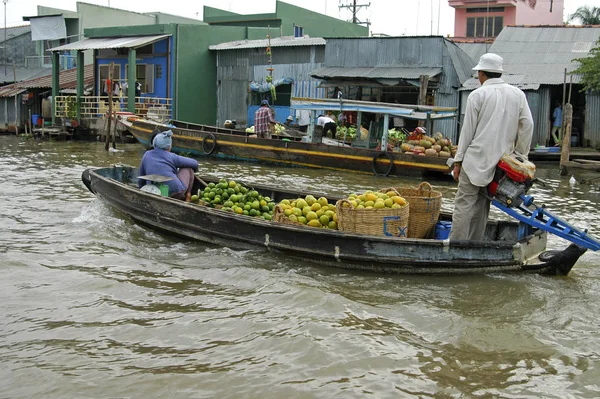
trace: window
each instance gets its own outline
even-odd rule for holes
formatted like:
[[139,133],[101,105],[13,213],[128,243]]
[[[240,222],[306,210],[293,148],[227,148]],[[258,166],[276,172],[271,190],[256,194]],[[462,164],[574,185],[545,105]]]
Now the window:
[[494,37],[498,36],[501,31],[503,27],[503,17],[499,16],[494,17],[475,17],[467,18],[466,35],[468,37]]
[[[136,79],[141,85],[141,94],[154,93],[155,65],[151,64],[136,64]],[[128,72],[128,65],[126,65],[126,77]]]

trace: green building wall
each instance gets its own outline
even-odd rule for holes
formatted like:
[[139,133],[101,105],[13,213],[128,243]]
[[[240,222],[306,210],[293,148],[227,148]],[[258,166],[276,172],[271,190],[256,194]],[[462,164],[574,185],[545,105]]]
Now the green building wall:
[[282,20],[283,36],[292,36],[294,33],[294,24],[304,27],[304,33],[312,37],[345,37],[368,36],[368,27],[355,24],[324,15],[279,1],[276,1],[276,15]]
[[[304,27],[304,34],[314,37],[345,37],[368,36],[368,28],[363,26],[344,21],[283,2],[276,1],[276,13],[243,15],[204,6],[204,21],[212,25],[229,26],[242,26],[256,28],[264,28],[271,27],[273,37],[281,35],[291,37],[294,33],[294,24]],[[264,34],[259,37],[252,37],[247,39],[264,38]]]
[[216,54],[209,51],[208,46],[225,42],[245,39],[246,28],[241,27],[197,26],[179,25],[177,73],[175,88],[177,92],[177,119],[190,122],[214,125],[216,123],[217,107],[216,99],[217,95]]

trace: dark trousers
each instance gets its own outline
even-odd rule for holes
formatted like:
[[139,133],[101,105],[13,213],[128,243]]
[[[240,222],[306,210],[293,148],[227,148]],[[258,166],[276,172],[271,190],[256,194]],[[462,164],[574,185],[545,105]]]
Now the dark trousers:
[[328,135],[328,131],[331,131],[332,133],[331,137],[334,139],[337,131],[337,124],[334,122],[328,122],[330,123],[326,123],[323,128],[323,136],[327,136]]

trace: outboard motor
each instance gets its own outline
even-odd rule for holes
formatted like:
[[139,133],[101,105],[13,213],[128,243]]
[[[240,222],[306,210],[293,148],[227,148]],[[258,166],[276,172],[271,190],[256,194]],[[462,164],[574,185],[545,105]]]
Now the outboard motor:
[[524,197],[533,184],[535,172],[535,165],[520,155],[516,154],[505,154],[500,160],[496,168],[493,180],[488,187],[488,192],[491,197],[503,205],[510,207],[517,207],[521,205]]

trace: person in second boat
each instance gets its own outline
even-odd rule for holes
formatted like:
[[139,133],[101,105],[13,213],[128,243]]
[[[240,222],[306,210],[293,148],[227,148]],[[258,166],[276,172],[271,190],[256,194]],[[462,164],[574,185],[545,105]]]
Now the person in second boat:
[[503,58],[496,54],[486,53],[480,57],[479,63],[472,69],[477,72],[481,86],[468,96],[465,115],[454,160],[453,175],[458,184],[449,240],[484,240],[486,226],[491,202],[487,195],[487,187],[493,178],[498,162],[505,153],[511,154],[516,152],[527,159],[533,134],[533,120],[525,94],[519,89],[504,82],[501,78],[503,71]]
[[[169,188],[169,197],[184,200],[189,202],[191,197],[191,191],[194,181],[194,172],[198,170],[198,162],[194,159],[177,155],[171,152],[173,131],[170,130],[157,134],[153,140],[153,149],[146,152],[143,156],[139,170],[140,176],[149,175],[158,175],[172,178],[172,180],[166,182]],[[143,179],[139,179],[138,185],[140,188],[149,182]]]
[[274,119],[270,109],[268,100],[262,100],[260,108],[255,112],[254,125],[254,132],[258,138],[271,138],[272,128],[276,123]]
[[331,138],[335,138],[337,130],[337,125],[335,121],[331,117],[327,116],[320,114],[317,120],[317,125],[323,127],[323,137],[329,136],[328,135],[329,130],[331,133]]

